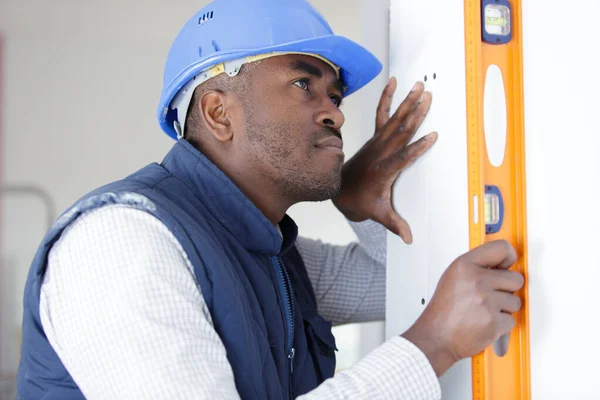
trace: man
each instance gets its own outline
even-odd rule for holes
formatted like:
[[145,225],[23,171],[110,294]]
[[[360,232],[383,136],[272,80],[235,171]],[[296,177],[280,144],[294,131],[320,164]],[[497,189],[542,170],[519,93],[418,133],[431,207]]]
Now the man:
[[[517,257],[507,242],[490,243],[460,257],[447,269],[429,306],[411,329],[380,347],[354,367],[333,377],[335,344],[330,325],[383,318],[385,294],[385,226],[410,243],[410,227],[392,209],[390,192],[397,175],[435,143],[435,132],[408,146],[432,101],[419,82],[391,118],[388,113],[396,83],[391,79],[378,105],[376,135],[345,165],[340,131],[345,119],[339,108],[342,98],[361,88],[380,72],[381,64],[366,50],[345,38],[335,36],[323,18],[304,0],[216,0],[194,16],[183,28],[170,50],[158,118],[166,133],[179,139],[161,164],[152,164],[128,177],[86,195],[60,217],[45,238],[32,265],[25,290],[22,359],[17,383],[21,399],[135,399],[139,398],[232,399],[440,398],[439,377],[456,361],[477,353],[513,328],[511,313],[520,309],[519,299],[511,293],[522,287],[523,277],[507,270]],[[361,241],[347,246],[332,246],[297,236],[297,227],[285,211],[300,201],[319,201],[330,199],[351,222]]]

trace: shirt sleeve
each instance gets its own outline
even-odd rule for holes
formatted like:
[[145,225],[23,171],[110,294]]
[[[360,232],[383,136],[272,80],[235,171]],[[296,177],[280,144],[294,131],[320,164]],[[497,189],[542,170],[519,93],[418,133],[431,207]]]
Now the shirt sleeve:
[[239,399],[225,347],[213,327],[211,316],[193,274],[190,262],[180,244],[162,222],[144,211],[120,206],[106,206],[85,214],[68,227],[49,254],[49,262],[42,286],[40,306],[42,325],[50,343],[87,399],[143,399],[158,398],[181,399]]
[[409,341],[399,336],[391,339],[374,350],[350,369],[340,372],[333,377],[327,380],[317,388],[298,399],[305,400],[329,399],[333,400],[352,399],[361,399],[382,400],[387,399],[410,400],[436,400],[441,399],[441,388],[435,372],[425,355],[414,345]]
[[[232,369],[226,357],[226,350],[214,328],[211,316],[195,278],[191,264],[181,245],[163,223],[148,213],[129,207],[112,205],[86,213],[69,226],[51,250],[41,292],[40,311],[44,332],[59,357],[85,396],[91,400],[120,398],[135,399],[161,398],[178,399],[239,399]],[[439,383],[426,358],[417,347],[398,336],[385,343],[350,369],[338,374],[304,396],[303,400],[336,399],[439,399]]]
[[304,262],[312,285],[314,289],[320,315],[335,325],[348,323],[385,320],[386,263],[386,249],[387,232],[385,227],[371,220],[358,223],[349,222],[360,241],[344,246],[327,244],[322,241],[299,237],[296,244],[298,250]]

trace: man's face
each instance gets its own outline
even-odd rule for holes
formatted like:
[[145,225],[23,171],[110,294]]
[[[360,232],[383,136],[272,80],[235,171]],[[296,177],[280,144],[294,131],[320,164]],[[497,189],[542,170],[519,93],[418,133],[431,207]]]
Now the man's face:
[[251,87],[244,101],[245,134],[243,140],[251,165],[267,178],[273,180],[281,190],[281,194],[296,202],[305,201],[322,201],[336,196],[341,187],[341,170],[344,159],[340,130],[344,122],[344,117],[339,107],[343,95],[341,83],[332,67],[317,58],[301,55],[285,55],[267,59],[251,67]]

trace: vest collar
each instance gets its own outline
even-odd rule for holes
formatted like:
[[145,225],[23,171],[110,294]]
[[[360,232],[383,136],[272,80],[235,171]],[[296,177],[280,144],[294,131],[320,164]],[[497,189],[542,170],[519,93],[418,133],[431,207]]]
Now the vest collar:
[[162,166],[174,176],[183,182],[221,224],[246,248],[251,251],[272,255],[284,254],[293,246],[297,237],[297,224],[286,214],[279,224],[282,236],[275,227],[262,213],[216,165],[184,139],[180,139],[173,147],[162,162]]

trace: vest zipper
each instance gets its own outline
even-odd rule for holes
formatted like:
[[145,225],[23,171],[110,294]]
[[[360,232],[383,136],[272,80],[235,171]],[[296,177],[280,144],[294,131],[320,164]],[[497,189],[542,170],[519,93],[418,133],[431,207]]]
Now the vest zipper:
[[285,304],[286,326],[287,331],[286,350],[289,372],[287,384],[288,384],[288,392],[291,399],[291,376],[293,373],[293,366],[295,353],[294,342],[295,316],[295,309],[292,294],[292,285],[288,273],[278,255],[273,257],[276,271],[278,276],[278,281],[279,290]]

